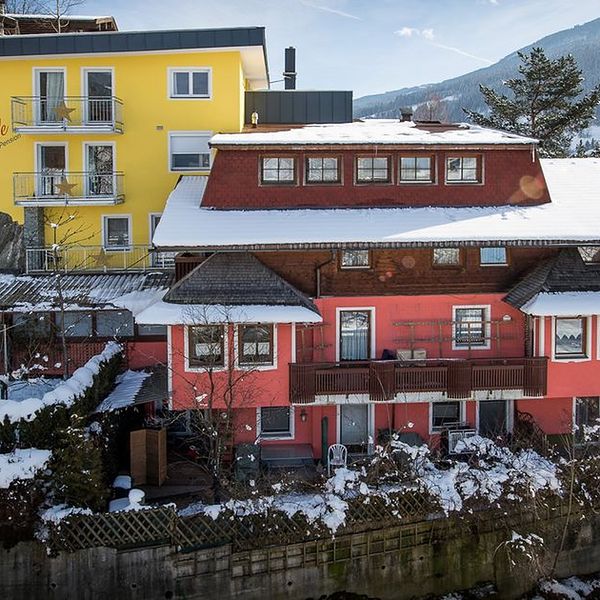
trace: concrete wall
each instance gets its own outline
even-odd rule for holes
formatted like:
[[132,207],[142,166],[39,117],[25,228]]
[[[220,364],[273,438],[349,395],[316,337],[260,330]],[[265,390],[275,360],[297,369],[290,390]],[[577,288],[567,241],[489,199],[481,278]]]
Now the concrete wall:
[[[399,599],[446,593],[493,581],[500,591],[500,598],[519,598],[541,574],[549,574],[555,555],[555,545],[561,537],[564,519],[555,519],[521,527],[507,522],[505,527],[476,535],[470,534],[467,523],[440,521],[431,530],[431,523],[399,527],[284,547],[274,547],[232,554],[230,545],[181,553],[167,546],[126,551],[104,548],[96,548],[49,558],[42,544],[26,543],[0,552],[0,597],[16,600],[77,598],[81,600],[103,598],[135,599],[166,598],[193,598],[296,600],[315,597],[343,590],[382,599]],[[557,564],[556,576],[583,575],[600,570],[600,517],[581,518],[571,518],[565,546]],[[519,560],[517,568],[511,566],[502,545],[513,529],[525,534],[533,529],[544,537],[548,547],[536,565]]]

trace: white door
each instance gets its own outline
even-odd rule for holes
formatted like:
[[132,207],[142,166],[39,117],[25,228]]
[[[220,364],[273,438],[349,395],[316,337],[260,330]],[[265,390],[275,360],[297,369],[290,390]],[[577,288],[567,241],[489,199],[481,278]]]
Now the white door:
[[86,189],[87,195],[91,197],[100,196],[110,197],[115,195],[114,165],[113,146],[104,144],[86,144]]
[[65,91],[64,72],[61,70],[41,70],[36,72],[36,100],[35,105],[36,120],[38,124],[55,124],[62,123],[62,120],[57,113],[57,109],[65,102]]
[[86,105],[85,114],[86,122],[90,124],[97,124],[112,123],[113,119],[113,92],[112,71],[108,70],[89,70],[85,72],[85,83]]
[[55,196],[60,194],[60,190],[56,187],[62,182],[65,177],[66,163],[66,145],[39,144],[38,149],[38,171],[36,185],[36,196]]

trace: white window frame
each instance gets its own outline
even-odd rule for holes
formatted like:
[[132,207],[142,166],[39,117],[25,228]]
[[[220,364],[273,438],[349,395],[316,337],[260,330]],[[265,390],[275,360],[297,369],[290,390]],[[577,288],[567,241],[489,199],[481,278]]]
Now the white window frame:
[[[371,268],[371,260],[372,258],[370,249],[362,248],[353,248],[351,249],[344,249],[340,250],[339,266],[341,270],[363,270]],[[368,262],[366,265],[361,265],[351,266],[343,264],[343,258],[345,252],[367,252]]]
[[[184,368],[186,372],[205,373],[209,371],[216,372],[227,370],[229,366],[229,327],[227,324],[217,323],[201,323],[194,325],[184,325]],[[224,331],[224,362],[223,366],[204,367],[200,366],[194,366],[190,364],[189,331],[190,327],[194,327],[196,326],[222,326]]]
[[442,433],[448,426],[438,427],[433,428],[433,408],[434,404],[441,404],[449,402],[458,402],[459,406],[459,421],[458,423],[462,424],[466,423],[466,400],[445,399],[441,401],[437,401],[429,402],[429,411],[428,409],[429,417],[429,435],[438,435]]
[[[106,214],[102,215],[102,225],[101,229],[102,241],[102,247],[104,251],[109,252],[131,251],[133,246],[132,233],[132,214],[113,213],[115,214]],[[107,221],[112,218],[126,218],[128,221],[128,233],[129,243],[127,246],[119,247],[106,246]]]
[[347,306],[343,306],[339,307],[336,307],[336,329],[335,336],[336,350],[335,354],[336,358],[336,362],[340,362],[340,339],[341,333],[340,328],[341,312],[351,311],[370,311],[371,315],[370,320],[370,355],[369,359],[374,359],[377,357],[376,344],[376,307],[372,306],[365,307]]
[[[278,324],[265,322],[261,323],[255,322],[250,322],[246,323],[237,323],[233,325],[234,329],[234,359],[236,369],[248,371],[267,371],[276,370],[278,367]],[[239,325],[273,325],[273,338],[272,342],[273,346],[273,364],[258,364],[254,365],[250,364],[240,364],[239,343]]]
[[207,167],[192,168],[186,169],[172,169],[172,137],[182,137],[186,136],[191,137],[206,137],[210,140],[213,135],[213,131],[168,131],[168,171],[172,173],[189,173],[208,172],[212,169],[213,154],[209,146],[208,150],[209,158],[209,166]]
[[[212,100],[212,68],[208,67],[168,67],[167,90],[168,99],[175,100]],[[185,95],[175,94],[174,77],[176,73],[188,73],[189,77],[188,84],[188,92],[193,77],[193,73],[208,73],[208,94],[197,94],[189,93]]]
[[[485,247],[479,247],[479,258],[480,266],[485,268],[490,267],[503,267],[508,266],[508,250],[506,246],[502,246],[496,247],[487,246]],[[505,258],[504,262],[483,262],[482,257],[482,251],[488,249],[495,249],[498,248],[504,248],[504,258]]]
[[[471,186],[484,185],[485,179],[485,162],[483,154],[470,154],[465,156],[460,154],[453,154],[447,153],[444,158],[444,183],[451,186],[456,185],[467,185]],[[477,158],[480,162],[480,175],[481,173],[480,181],[476,180],[448,180],[448,160],[457,158],[461,159],[466,158]]]
[[[551,317],[551,337],[550,341],[551,345],[551,361],[559,363],[578,362],[586,362],[592,360],[592,316],[578,315],[562,315],[558,317],[555,316]],[[555,351],[556,319],[571,319],[577,319],[581,318],[586,320],[585,326],[586,334],[585,347],[586,355],[585,357],[581,357],[565,355],[564,356],[556,355]]]
[[[453,305],[452,310],[452,349],[460,351],[471,350],[475,351],[484,350],[489,350],[491,347],[491,305]],[[479,345],[457,344],[456,339],[457,310],[461,309],[484,309],[484,328],[485,344]]]
[[[287,406],[288,405],[280,406],[270,406],[272,405],[256,407],[256,428],[257,438],[261,441],[295,440],[295,406],[291,405]],[[273,435],[266,433],[263,437],[261,423],[261,408],[289,408],[290,412],[290,427],[289,434],[277,435]]]

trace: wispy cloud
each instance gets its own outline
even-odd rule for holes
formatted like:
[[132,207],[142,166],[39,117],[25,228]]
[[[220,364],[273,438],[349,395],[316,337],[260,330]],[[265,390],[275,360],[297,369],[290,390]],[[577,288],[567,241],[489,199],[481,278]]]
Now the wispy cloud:
[[440,43],[435,40],[434,30],[430,28],[422,29],[405,26],[400,29],[393,32],[394,34],[400,37],[410,38],[415,37],[421,37],[433,46],[442,49],[462,55],[487,64],[493,64],[493,61],[470,53],[456,47]]
[[435,42],[430,42],[433,46],[459,54],[463,56],[471,58],[489,65],[493,64],[494,61],[490,60],[486,58],[475,55],[465,51],[459,48],[442,44]]
[[340,16],[346,18],[357,20],[362,20],[362,18],[358,16],[349,13],[333,8],[319,4],[316,4],[307,0],[299,0],[300,4],[315,9],[332,14]]

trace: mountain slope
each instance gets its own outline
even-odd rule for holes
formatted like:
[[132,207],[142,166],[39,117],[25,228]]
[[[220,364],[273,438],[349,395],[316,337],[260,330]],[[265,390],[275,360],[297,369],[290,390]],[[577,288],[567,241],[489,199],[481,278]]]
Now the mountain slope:
[[[355,117],[369,117],[394,118],[398,116],[400,107],[412,106],[415,110],[433,97],[441,99],[444,118],[451,121],[464,121],[465,117],[462,108],[482,111],[486,108],[478,88],[480,83],[495,89],[500,89],[503,81],[517,75],[517,67],[520,62],[516,51],[492,65],[455,78],[438,83],[402,89],[355,99],[354,104]],[[586,91],[592,88],[600,79],[600,18],[547,36],[520,50],[527,52],[533,47],[543,46],[547,55],[552,58],[567,54],[573,54],[585,76],[584,87]]]

